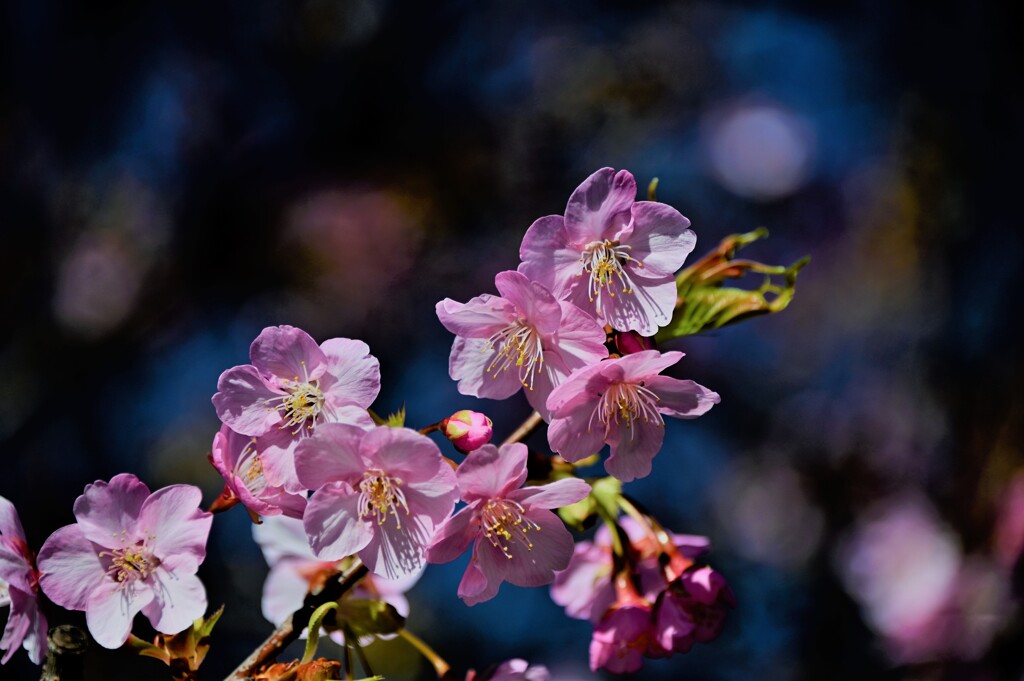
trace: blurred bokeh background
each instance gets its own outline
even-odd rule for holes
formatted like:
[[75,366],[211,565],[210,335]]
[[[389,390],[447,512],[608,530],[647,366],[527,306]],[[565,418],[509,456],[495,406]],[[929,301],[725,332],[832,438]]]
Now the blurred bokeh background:
[[[212,500],[222,485],[205,458],[218,423],[209,400],[221,370],[247,361],[248,344],[266,324],[293,323],[322,340],[336,335],[364,339],[383,365],[380,413],[406,405],[412,427],[430,424],[462,407],[483,406],[504,434],[530,412],[524,399],[484,404],[458,395],[446,372],[451,339],[433,315],[435,301],[492,292],[495,272],[516,267],[519,241],[535,217],[562,212],[571,190],[599,166],[629,169],[692,220],[701,254],[729,234],[766,226],[772,234],[743,255],[778,265],[811,254],[789,310],[681,342],[687,356],[677,372],[721,392],[722,403],[700,420],[672,424],[652,477],[626,486],[673,530],[712,537],[711,563],[730,580],[739,602],[719,640],[667,661],[649,662],[637,679],[906,679],[991,681],[1023,678],[1021,551],[1024,539],[1024,395],[1018,323],[1024,244],[1014,197],[1020,193],[1022,8],[1020,3],[759,2],[276,0],[76,2],[11,0],[0,8],[0,418],[0,494],[16,503],[34,548],[72,518],[71,505],[86,483],[131,470],[152,486],[193,482]],[[589,624],[566,619],[543,590],[504,588],[494,601],[469,609],[454,597],[463,563],[431,568],[412,594],[411,626],[462,670],[517,656],[548,665],[562,681],[585,679]],[[241,508],[217,517],[203,571],[213,603],[227,604],[203,678],[223,678],[271,629],[258,608],[266,568]],[[88,662],[93,678],[163,678],[160,663],[95,650]],[[384,651],[401,679],[429,673],[395,644]],[[19,652],[0,678],[39,676]]]

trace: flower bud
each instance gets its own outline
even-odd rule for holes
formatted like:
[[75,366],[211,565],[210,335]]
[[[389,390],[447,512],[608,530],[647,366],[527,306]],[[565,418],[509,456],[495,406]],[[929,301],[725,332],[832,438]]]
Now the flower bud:
[[487,416],[481,413],[469,410],[462,410],[441,421],[441,429],[445,435],[460,452],[467,453],[475,450],[490,441],[493,433],[493,423]]
[[622,355],[631,354],[648,350],[657,349],[653,338],[645,337],[634,331],[617,331],[614,335],[614,340],[617,351]]

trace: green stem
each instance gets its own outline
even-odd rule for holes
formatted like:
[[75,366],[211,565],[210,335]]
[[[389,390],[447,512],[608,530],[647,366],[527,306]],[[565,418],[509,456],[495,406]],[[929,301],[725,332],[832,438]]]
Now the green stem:
[[427,644],[421,639],[412,633],[407,629],[401,629],[398,634],[425,657],[433,666],[439,678],[444,677],[450,670],[450,665]]
[[314,611],[309,620],[308,627],[308,636],[303,657],[301,659],[302,664],[310,662],[314,657],[318,645],[321,623],[327,613],[338,608],[338,602],[329,602],[321,605]]
[[346,626],[343,629],[346,643],[350,642],[354,650],[365,673],[371,677],[375,675],[371,668],[362,646],[359,642],[359,638],[353,632],[350,627]]

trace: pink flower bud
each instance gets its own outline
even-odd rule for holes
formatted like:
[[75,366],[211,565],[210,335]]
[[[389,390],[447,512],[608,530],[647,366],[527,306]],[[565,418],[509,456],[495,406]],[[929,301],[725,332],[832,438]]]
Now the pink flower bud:
[[493,433],[493,423],[487,416],[481,413],[469,410],[462,410],[441,421],[441,429],[447,437],[459,451],[466,453],[476,450],[490,441]]
[[627,355],[648,350],[657,349],[653,338],[642,336],[635,331],[629,331],[625,332],[619,331],[614,334],[614,340],[617,351],[622,355]]

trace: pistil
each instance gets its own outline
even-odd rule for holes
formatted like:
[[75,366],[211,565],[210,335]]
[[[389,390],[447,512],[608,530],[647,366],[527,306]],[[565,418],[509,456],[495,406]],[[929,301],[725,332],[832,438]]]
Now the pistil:
[[492,335],[488,340],[484,351],[496,349],[494,358],[487,368],[487,372],[496,378],[502,371],[506,371],[513,366],[517,367],[519,381],[527,388],[533,390],[536,373],[544,362],[542,342],[540,336],[533,327],[522,320],[518,320]]
[[588,243],[580,255],[581,270],[577,276],[589,274],[588,291],[590,302],[597,302],[597,312],[601,312],[601,296],[607,287],[608,296],[615,298],[615,288],[616,282],[621,292],[628,295],[633,293],[634,287],[625,266],[632,261],[638,267],[643,267],[643,263],[630,255],[632,247],[628,245],[621,245],[616,241],[605,240]]
[[540,531],[540,526],[524,515],[524,508],[519,504],[508,499],[492,499],[485,505],[480,517],[484,533],[491,545],[500,550],[508,559],[512,559],[512,544],[517,545],[529,551],[534,547],[528,533],[532,531]]
[[365,472],[363,479],[359,484],[360,494],[358,501],[358,510],[360,519],[375,518],[379,525],[384,525],[389,515],[395,518],[396,529],[401,529],[401,519],[397,509],[402,508],[407,516],[410,512],[404,493],[401,488],[402,483],[400,479],[390,477],[379,470],[373,470]]

